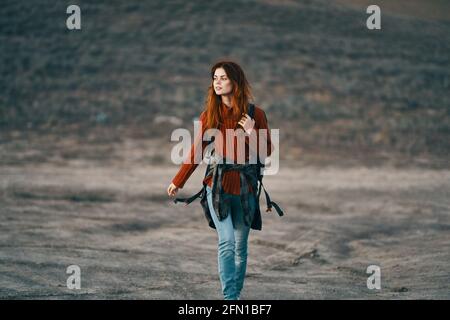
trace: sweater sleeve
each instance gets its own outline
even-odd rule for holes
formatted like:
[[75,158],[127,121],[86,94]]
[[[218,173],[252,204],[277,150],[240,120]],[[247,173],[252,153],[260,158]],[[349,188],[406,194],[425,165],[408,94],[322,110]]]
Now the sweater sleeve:
[[[262,139],[261,144],[262,145],[266,144],[267,156],[268,157],[271,155],[274,149],[274,145],[272,144],[270,132],[267,119],[265,112],[261,109],[255,107],[254,119],[255,121],[254,129],[253,130],[256,135],[256,139],[257,143],[256,145],[256,149],[251,146],[253,145],[249,143],[249,136],[246,136],[245,143],[248,144],[250,154],[254,154],[258,155],[259,153],[260,140]],[[258,130],[265,129],[266,133],[260,135]],[[265,156],[260,158],[263,163],[265,158]]]
[[[194,142],[191,147],[189,154],[185,159],[178,172],[174,178],[173,177],[172,183],[179,188],[183,188],[184,185],[195,170],[203,157],[203,153],[206,146],[208,145],[209,141],[203,141],[203,136],[205,131],[206,117],[206,113],[203,111],[199,118],[201,122],[201,133],[200,130],[198,136],[194,138]],[[195,159],[196,150],[201,147],[201,159]]]

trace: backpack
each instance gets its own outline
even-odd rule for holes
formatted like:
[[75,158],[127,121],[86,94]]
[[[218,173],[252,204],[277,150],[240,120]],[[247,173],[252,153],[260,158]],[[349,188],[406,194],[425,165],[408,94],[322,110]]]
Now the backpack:
[[[279,216],[283,216],[284,214],[283,210],[279,206],[279,205],[272,201],[262,182],[264,176],[261,172],[266,165],[260,161],[259,156],[257,156],[257,161],[256,165],[258,170],[256,170],[258,183],[256,195],[256,210],[254,218],[254,223],[252,223],[252,228],[256,229],[261,230],[261,218],[259,204],[260,194],[262,189],[264,189],[267,207],[266,212],[271,212],[273,206],[277,212]],[[204,184],[201,190],[192,196],[188,198],[175,198],[173,203],[182,202],[187,205],[196,199],[200,197],[202,199],[201,203],[205,212],[205,215],[209,223],[210,227],[215,228],[214,224],[210,216],[208,205],[206,201],[206,184]],[[250,103],[249,103],[248,114],[253,120],[254,118],[255,105]],[[204,178],[206,178],[211,168],[211,164],[208,164],[206,169]],[[211,144],[214,140],[214,137],[210,142]]]

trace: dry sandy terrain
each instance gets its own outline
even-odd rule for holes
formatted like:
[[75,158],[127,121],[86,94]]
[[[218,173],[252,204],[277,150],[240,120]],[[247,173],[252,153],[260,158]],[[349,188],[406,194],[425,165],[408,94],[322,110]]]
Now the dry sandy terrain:
[[[177,170],[176,166],[151,166],[132,161],[100,165],[95,162],[77,159],[58,166],[50,162],[16,165],[1,165],[0,170],[0,297],[4,299],[16,298],[75,299],[221,299],[217,268],[215,231],[207,226],[198,201],[187,207],[170,201],[164,191]],[[252,231],[249,241],[249,267],[242,299],[450,299],[450,216],[450,171],[412,168],[400,169],[385,167],[366,168],[312,167],[289,168],[282,163],[279,175],[266,177],[266,185],[272,196],[287,211],[284,217],[263,213],[263,231]],[[73,264],[81,266],[81,290],[66,289],[66,267]],[[368,290],[366,268],[373,263],[381,267],[381,290]],[[180,194],[187,195],[197,190],[204,170],[200,166]]]
[[[281,169],[278,175],[265,178],[271,197],[285,209],[285,217],[263,213],[263,231],[252,231],[249,241],[249,267],[242,299],[450,299],[450,146],[450,0],[419,0],[377,1],[382,10],[382,30],[368,30],[366,25],[368,0],[310,1],[277,0],[191,1],[82,1],[82,30],[67,30],[65,25],[67,2],[44,0],[38,6],[32,1],[6,1],[0,12],[0,160],[0,299],[222,299],[217,269],[217,242],[215,230],[208,228],[198,201],[186,207],[172,202],[165,190],[179,167],[169,163],[171,132],[180,127],[193,131],[193,120],[200,115],[210,81],[209,69],[219,59],[235,60],[243,66],[257,103],[266,111],[270,129],[280,128]],[[75,264],[81,267],[81,290],[71,290],[66,287],[66,267]],[[368,290],[366,268],[373,264],[381,267],[381,290]],[[198,190],[205,169],[199,167],[180,195],[189,195]]]

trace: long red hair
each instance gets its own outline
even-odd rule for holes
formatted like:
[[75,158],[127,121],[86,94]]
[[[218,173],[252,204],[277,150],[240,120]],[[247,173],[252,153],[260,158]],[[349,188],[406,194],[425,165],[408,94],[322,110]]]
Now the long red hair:
[[220,110],[221,104],[221,97],[215,93],[213,86],[214,74],[216,69],[223,68],[228,78],[232,83],[231,103],[233,114],[237,122],[241,117],[242,113],[247,113],[248,105],[250,99],[253,99],[250,86],[241,67],[237,63],[230,61],[219,61],[212,66],[211,71],[211,83],[209,87],[205,104],[206,120],[206,129],[214,128],[218,128],[219,124],[222,122]]

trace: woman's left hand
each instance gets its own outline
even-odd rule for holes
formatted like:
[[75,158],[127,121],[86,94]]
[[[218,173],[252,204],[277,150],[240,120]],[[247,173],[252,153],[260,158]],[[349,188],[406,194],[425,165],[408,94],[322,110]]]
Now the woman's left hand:
[[248,114],[243,113],[243,118],[242,116],[241,120],[238,122],[239,126],[240,124],[247,134],[251,134],[252,131],[254,126],[255,122]]

